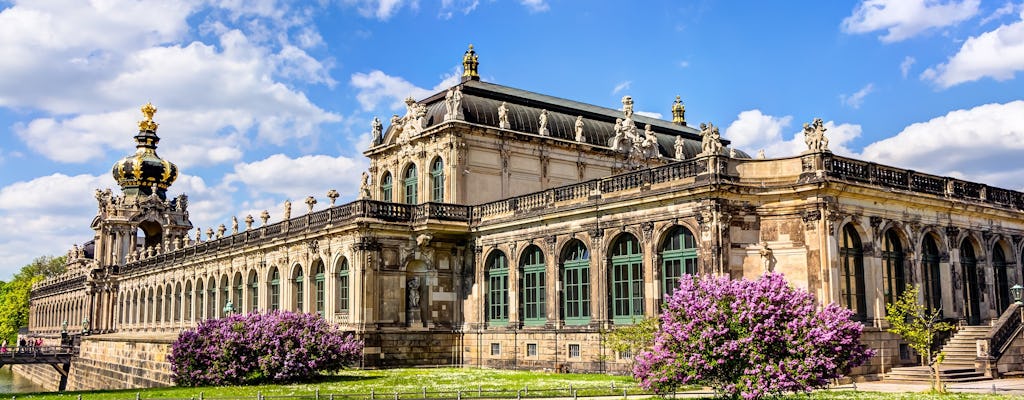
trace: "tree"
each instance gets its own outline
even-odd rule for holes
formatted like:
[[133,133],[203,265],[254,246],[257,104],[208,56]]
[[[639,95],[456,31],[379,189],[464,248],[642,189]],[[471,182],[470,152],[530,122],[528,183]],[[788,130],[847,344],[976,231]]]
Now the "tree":
[[602,332],[609,347],[613,352],[620,354],[629,354],[634,358],[643,351],[649,351],[654,343],[654,335],[657,330],[658,319],[654,317],[646,317],[629,325],[616,326],[613,330]]
[[933,389],[942,389],[938,381],[937,364],[941,362],[941,357],[933,358],[932,347],[937,333],[955,329],[951,323],[940,321],[941,309],[931,309],[918,302],[919,287],[913,285],[908,285],[906,290],[892,303],[886,304],[886,319],[890,326],[889,331],[902,337],[904,341],[922,357],[922,365],[930,365],[934,376]]
[[203,321],[196,328],[183,331],[174,343],[169,360],[176,384],[184,386],[252,384],[266,382],[282,383],[310,379],[322,372],[335,371],[356,363],[364,345],[353,336],[336,330],[321,315],[273,311],[268,313],[235,314],[224,318]]
[[827,384],[868,360],[875,352],[860,343],[862,325],[851,320],[852,312],[834,304],[820,305],[807,291],[789,286],[781,274],[768,273],[756,280],[731,280],[727,277],[684,276],[667,302],[660,317],[661,325],[656,334],[653,348],[638,355],[633,371],[641,386],[659,393],[668,393],[682,385],[699,384],[712,386],[721,396],[752,399],[792,392],[804,392]]
[[64,272],[65,257],[42,256],[35,259],[30,263],[22,267],[9,283],[0,282],[0,323],[0,340],[6,339],[10,343],[16,342],[18,330],[28,325],[29,307],[29,296],[32,285],[46,278],[56,276]]

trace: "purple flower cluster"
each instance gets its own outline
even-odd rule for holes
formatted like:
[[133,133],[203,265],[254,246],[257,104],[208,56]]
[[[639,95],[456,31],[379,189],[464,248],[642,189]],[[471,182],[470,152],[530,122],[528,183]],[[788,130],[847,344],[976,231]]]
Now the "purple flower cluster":
[[264,314],[258,313],[238,314],[202,322],[195,328],[182,332],[172,346],[169,360],[176,384],[183,386],[251,384],[265,382],[288,382],[308,379],[317,376],[320,372],[335,371],[358,362],[364,344],[350,335],[337,330],[319,315],[281,311]]
[[727,277],[685,276],[679,281],[679,287],[668,300],[660,317],[661,326],[656,334],[652,350],[638,354],[633,372],[642,387],[660,393],[669,392],[682,385],[709,385],[725,397],[753,399],[793,392],[805,392],[823,386],[867,361],[875,352],[860,342],[862,325],[850,319],[852,312],[831,303],[820,307],[809,292],[789,285],[781,274],[769,273],[756,280],[732,280]]

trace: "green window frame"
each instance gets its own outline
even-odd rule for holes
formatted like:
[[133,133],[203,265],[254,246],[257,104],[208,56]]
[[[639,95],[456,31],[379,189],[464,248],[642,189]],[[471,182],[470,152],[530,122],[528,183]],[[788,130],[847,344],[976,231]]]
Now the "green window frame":
[[438,156],[433,162],[431,168],[431,201],[436,202],[444,202],[444,179],[443,160]]
[[244,296],[243,296],[245,285],[239,273],[237,277],[237,285],[234,285],[236,289],[233,304],[236,313],[242,312],[243,308]]
[[863,322],[867,321],[867,313],[864,269],[863,260],[863,252],[860,238],[852,224],[847,224],[842,228],[840,247],[841,270],[840,279],[840,297],[841,305],[853,311],[852,320]]
[[349,288],[349,267],[347,259],[342,259],[338,274],[338,292],[339,294],[337,311],[342,312],[349,312],[349,301],[350,297]]
[[275,311],[280,309],[280,274],[278,268],[274,267],[272,273],[270,283],[270,310]]
[[199,312],[194,316],[196,320],[203,320],[203,314],[204,304],[206,300],[206,292],[204,288],[203,280],[201,279],[197,281],[195,290],[196,294],[196,302],[194,305],[195,310]]
[[230,299],[231,290],[231,286],[227,276],[224,275],[221,282],[222,292],[222,298],[217,311],[221,313],[220,316],[224,318],[223,311],[227,304]]
[[942,309],[942,293],[941,268],[940,264],[941,258],[936,241],[932,235],[927,235],[923,241],[922,250],[922,268],[924,275],[922,280],[924,284],[923,292],[926,306],[933,311]]
[[883,276],[885,301],[887,304],[892,303],[902,294],[906,287],[906,282],[904,264],[905,253],[903,251],[901,242],[899,236],[893,229],[888,229],[883,238],[883,245],[882,258],[884,278]]
[[381,192],[381,201],[388,202],[392,202],[392,198],[393,178],[390,172],[385,172],[381,180],[380,190]]
[[184,305],[186,308],[187,318],[184,320],[191,322],[194,318],[194,297],[193,295],[194,291],[190,281],[186,283],[185,294],[185,301]]
[[211,319],[216,318],[217,298],[216,279],[212,277],[209,279],[208,290],[207,313],[206,318]]
[[584,325],[589,323],[591,318],[590,301],[590,253],[586,246],[577,239],[568,244],[563,252],[563,256],[561,272],[562,284],[562,315],[566,325]]
[[405,204],[418,204],[418,198],[417,193],[418,189],[417,170],[415,164],[411,164],[406,170],[403,181],[404,185],[404,199]]
[[325,277],[323,264],[318,262],[316,273],[314,276],[315,288],[315,312],[319,315],[324,315],[325,291]]
[[298,266],[295,270],[293,281],[293,303],[295,307],[295,311],[300,313],[304,311],[304,275],[301,266]]
[[636,320],[643,317],[643,292],[642,259],[643,255],[636,237],[628,233],[622,235],[613,243],[610,260],[609,276],[611,301],[609,303],[612,319],[615,324],[632,324]]
[[679,279],[684,275],[697,275],[697,248],[695,236],[686,227],[676,226],[665,239],[660,252],[661,266],[661,294],[664,302],[678,286]]
[[499,326],[507,325],[509,318],[509,302],[508,283],[509,277],[508,260],[504,253],[500,251],[495,251],[490,255],[486,264],[488,289],[487,304],[487,320],[490,325]]
[[521,262],[519,284],[521,296],[520,307],[522,319],[525,325],[542,325],[547,322],[546,309],[546,293],[545,289],[546,265],[543,252],[536,246],[530,246],[524,251]]
[[249,307],[249,311],[257,311],[259,307],[259,286],[256,272],[252,271],[249,275],[249,286],[250,294]]

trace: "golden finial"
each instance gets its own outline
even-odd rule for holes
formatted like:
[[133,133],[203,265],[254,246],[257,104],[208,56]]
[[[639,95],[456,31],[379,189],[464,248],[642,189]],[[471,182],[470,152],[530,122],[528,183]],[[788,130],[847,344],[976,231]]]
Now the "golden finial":
[[157,112],[157,108],[147,101],[147,104],[141,107],[141,111],[146,120],[144,120],[139,122],[138,124],[140,131],[156,131],[159,125],[153,121],[153,115]]
[[463,59],[463,64],[464,72],[462,78],[463,83],[468,80],[479,80],[478,69],[478,58],[473,48],[471,43],[465,53]]
[[679,125],[686,126],[685,115],[685,106],[682,104],[680,96],[677,95],[674,103],[672,107],[673,123]]

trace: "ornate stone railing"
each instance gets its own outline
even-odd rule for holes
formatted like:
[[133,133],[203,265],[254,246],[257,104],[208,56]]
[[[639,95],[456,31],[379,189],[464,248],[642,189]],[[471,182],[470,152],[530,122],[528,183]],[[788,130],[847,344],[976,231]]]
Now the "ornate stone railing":
[[254,245],[300,233],[322,229],[332,224],[342,224],[357,218],[372,218],[392,222],[404,222],[409,223],[436,220],[470,222],[474,207],[454,204],[428,203],[416,205],[383,202],[372,200],[356,200],[356,201],[272,224],[189,246],[129,263],[120,268],[121,273],[132,273],[156,268],[169,262],[177,262],[193,257],[213,254],[223,249],[235,249],[245,245]]
[[985,337],[977,340],[978,350],[978,355],[981,356],[987,355],[993,359],[998,359],[1008,346],[1019,331],[1022,325],[1020,310],[1021,306],[1013,302],[993,325]]
[[45,296],[53,294],[85,289],[86,275],[83,273],[71,276],[58,278],[41,282],[35,286],[30,290],[31,297]]
[[695,177],[708,171],[708,157],[677,162],[653,168],[638,170],[601,179],[597,179],[526,194],[483,204],[474,207],[473,216],[477,222],[482,218],[506,214],[510,212],[525,212],[550,208],[557,203],[590,198],[596,196],[646,187],[655,184]]
[[963,200],[976,201],[1020,210],[1024,208],[1024,193],[957,179],[932,175],[829,154],[823,154],[823,167],[829,177],[850,181],[872,184],[890,188]]

